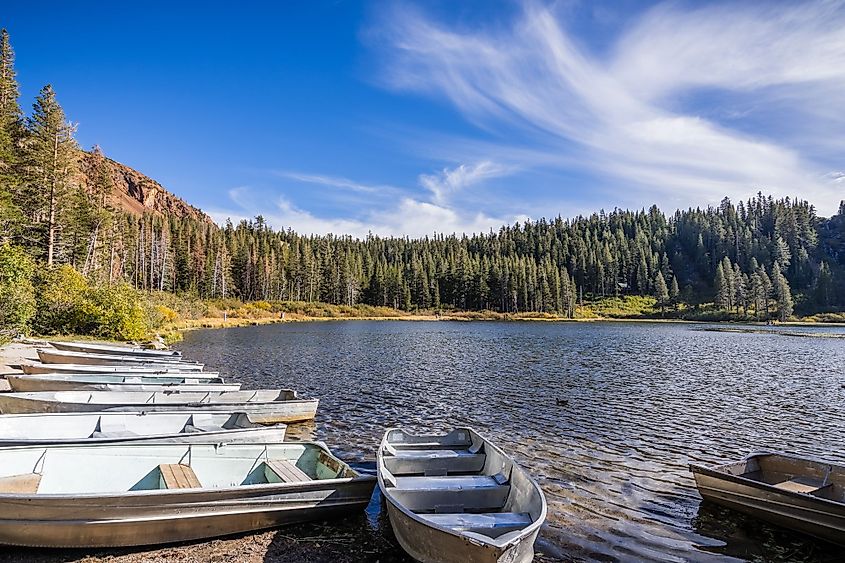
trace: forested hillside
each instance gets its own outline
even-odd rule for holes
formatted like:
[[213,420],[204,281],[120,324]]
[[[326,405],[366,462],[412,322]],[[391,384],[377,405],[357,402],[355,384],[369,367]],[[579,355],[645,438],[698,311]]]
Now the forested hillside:
[[[539,311],[574,317],[577,303],[606,295],[653,295],[661,312],[697,310],[702,303],[743,318],[771,318],[838,310],[845,306],[845,203],[833,218],[818,218],[810,202],[761,196],[734,204],[726,199],[717,207],[680,211],[668,216],[654,206],[647,210],[602,212],[586,217],[545,219],[502,227],[499,231],[469,235],[439,235],[418,239],[369,237],[364,241],[341,235],[307,236],[271,228],[261,219],[220,227],[143,175],[105,157],[97,147],[85,152],[77,145],[73,128],[50,85],[44,86],[27,115],[21,110],[12,50],[5,30],[0,47],[0,300],[0,324],[23,326],[41,305],[28,296],[34,286],[44,292],[60,279],[95,292],[110,287],[126,299],[126,290],[174,292],[200,298],[235,297],[244,300],[325,302],[350,305],[362,303],[408,310],[441,308],[511,312]],[[91,307],[109,310],[107,290]],[[36,328],[49,322],[35,316]]]

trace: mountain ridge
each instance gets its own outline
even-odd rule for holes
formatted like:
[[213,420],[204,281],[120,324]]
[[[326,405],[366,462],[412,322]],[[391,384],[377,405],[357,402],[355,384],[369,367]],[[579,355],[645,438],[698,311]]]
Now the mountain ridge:
[[[107,157],[103,157],[109,168],[109,174],[113,185],[109,198],[110,205],[120,210],[136,216],[141,216],[147,213],[165,217],[192,218],[202,222],[213,223],[212,218],[202,210],[190,204],[170,191],[157,181],[127,165]],[[80,161],[81,180],[85,189],[90,192],[95,179],[95,158],[92,152],[85,151]]]

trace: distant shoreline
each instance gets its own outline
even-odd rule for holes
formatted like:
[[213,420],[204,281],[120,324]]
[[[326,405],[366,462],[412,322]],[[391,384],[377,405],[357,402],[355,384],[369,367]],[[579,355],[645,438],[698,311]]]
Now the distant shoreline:
[[386,322],[390,321],[423,322],[445,321],[458,322],[537,322],[560,323],[640,323],[667,324],[715,324],[727,327],[734,326],[763,327],[790,326],[803,327],[845,327],[845,323],[805,321],[790,321],[768,324],[762,321],[720,321],[668,318],[625,318],[611,317],[577,318],[525,316],[504,314],[477,316],[464,314],[420,315],[409,314],[392,316],[352,316],[322,317],[293,315],[285,318],[264,318],[254,319],[230,318],[225,320],[221,318],[203,319],[179,322],[167,327],[164,332],[176,331],[181,332],[208,329],[220,329],[279,324],[342,321],[371,321]]

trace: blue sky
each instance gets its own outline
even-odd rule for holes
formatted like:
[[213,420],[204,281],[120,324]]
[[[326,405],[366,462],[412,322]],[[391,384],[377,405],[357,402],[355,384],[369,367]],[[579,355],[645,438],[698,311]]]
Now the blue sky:
[[660,206],[668,210],[747,198],[758,191],[807,198],[824,214],[833,213],[845,195],[845,10],[843,2],[780,3],[508,2],[202,2],[43,4],[6,0],[0,19],[12,36],[25,111],[42,84],[52,83],[85,148],[98,143],[108,156],[138,169],[221,221],[263,215],[276,227],[318,233],[406,235],[482,231],[529,217],[572,216],[604,208]]

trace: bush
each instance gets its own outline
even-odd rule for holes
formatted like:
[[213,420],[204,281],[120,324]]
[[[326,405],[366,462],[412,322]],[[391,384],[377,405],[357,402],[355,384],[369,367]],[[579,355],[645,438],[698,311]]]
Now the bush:
[[64,265],[47,270],[40,276],[35,328],[40,334],[52,334],[63,333],[92,335],[114,339],[134,340],[144,338],[152,329],[152,320],[145,310],[143,296],[126,283],[95,288],[91,288],[84,277],[70,266]]
[[46,269],[39,273],[37,281],[38,288],[37,297],[37,310],[34,322],[34,329],[41,334],[72,333],[84,334],[85,320],[87,306],[86,297],[90,289],[84,276],[68,265]]
[[35,266],[31,258],[21,249],[4,243],[0,248],[0,329],[25,332],[29,323],[36,311],[35,293],[32,283],[32,278]]
[[85,309],[86,333],[115,339],[132,340],[139,340],[147,336],[151,329],[138,292],[126,283],[121,283],[116,285],[104,287],[92,290],[89,294]]

